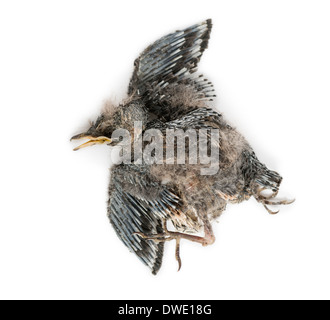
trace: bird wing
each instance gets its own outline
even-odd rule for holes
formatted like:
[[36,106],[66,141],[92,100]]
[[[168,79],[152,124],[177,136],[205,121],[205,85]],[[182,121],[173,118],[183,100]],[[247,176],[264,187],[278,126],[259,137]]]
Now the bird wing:
[[211,84],[208,80],[203,78],[203,76],[193,77],[191,75],[196,72],[198,63],[203,53],[207,47],[212,27],[212,23],[210,19],[186,29],[172,33],[163,37],[155,42],[144,50],[134,63],[135,68],[130,82],[128,91],[129,95],[134,93],[144,97],[149,101],[156,102],[163,98],[162,91],[170,84],[178,84],[193,85],[196,91],[202,93],[204,100],[215,96],[209,95]]
[[164,247],[164,243],[151,240],[146,240],[134,233],[153,234],[163,233],[163,223],[165,219],[171,211],[175,211],[180,204],[180,199],[172,192],[164,187],[162,191],[156,196],[146,197],[145,192],[137,190],[140,188],[153,188],[155,183],[143,178],[144,173],[130,170],[133,165],[121,165],[120,168],[112,171],[110,187],[110,197],[108,205],[108,216],[118,236],[131,252],[135,253],[141,261],[151,269],[153,274],[157,274],[161,266]]

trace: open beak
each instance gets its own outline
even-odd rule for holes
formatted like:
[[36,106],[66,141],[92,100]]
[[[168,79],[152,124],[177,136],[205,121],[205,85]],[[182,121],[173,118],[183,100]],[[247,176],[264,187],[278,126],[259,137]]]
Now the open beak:
[[85,134],[80,134],[71,138],[71,141],[74,140],[88,139],[89,141],[75,148],[74,151],[77,151],[83,148],[99,144],[108,144],[112,142],[112,140],[104,136],[96,137],[89,136]]

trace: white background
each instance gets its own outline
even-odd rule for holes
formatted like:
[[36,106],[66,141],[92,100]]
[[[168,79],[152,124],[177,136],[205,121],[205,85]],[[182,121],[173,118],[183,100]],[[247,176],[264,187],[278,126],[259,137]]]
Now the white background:
[[[330,67],[330,6],[328,1],[191,1],[0,1],[0,104],[1,108],[0,245],[0,298],[44,299],[329,299],[330,272],[329,147]],[[87,126],[87,121],[97,115],[104,100],[109,97],[119,100],[124,96],[135,58],[147,45],[165,34],[201,21],[212,17],[214,26],[209,47],[200,64],[200,69],[214,84],[218,94],[217,105],[226,118],[247,137],[261,160],[284,177],[280,196],[297,198],[293,205],[282,208],[278,216],[271,216],[254,200],[237,205],[230,205],[214,227],[217,240],[214,245],[206,248],[183,240],[181,251],[183,266],[179,274],[174,256],[174,243],[167,243],[163,266],[156,278],[123,246],[108,221],[106,214],[107,188],[109,178],[110,148],[100,146],[74,153],[69,138]]]

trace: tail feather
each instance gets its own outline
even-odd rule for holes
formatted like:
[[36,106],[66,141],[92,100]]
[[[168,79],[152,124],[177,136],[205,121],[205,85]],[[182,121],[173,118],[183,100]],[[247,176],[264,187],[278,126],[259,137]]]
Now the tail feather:
[[265,165],[260,162],[253,151],[244,151],[243,154],[243,161],[242,170],[245,182],[245,187],[250,189],[256,184],[262,188],[270,189],[274,192],[278,192],[282,179],[282,177],[275,171],[268,169]]

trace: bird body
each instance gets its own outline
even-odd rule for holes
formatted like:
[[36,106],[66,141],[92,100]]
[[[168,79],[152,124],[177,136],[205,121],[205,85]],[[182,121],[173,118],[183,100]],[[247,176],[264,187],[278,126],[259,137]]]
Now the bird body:
[[[77,148],[104,143],[123,146],[123,142],[115,132],[120,128],[129,138],[126,142],[126,160],[112,167],[109,189],[108,214],[111,223],[120,239],[133,252],[156,274],[161,266],[165,241],[176,240],[176,257],[181,268],[180,247],[180,239],[186,239],[206,245],[212,244],[215,240],[211,223],[215,219],[225,210],[228,203],[238,203],[253,197],[271,213],[267,205],[292,203],[288,201],[279,201],[275,199],[282,179],[278,173],[269,169],[259,161],[250,145],[240,133],[226,121],[220,113],[210,107],[209,103],[214,96],[212,84],[202,76],[196,75],[197,65],[207,46],[212,25],[210,19],[184,30],[175,32],[160,39],[146,49],[134,63],[135,67],[128,91],[129,98],[122,102],[119,106],[107,105],[98,119],[85,133],[73,137],[73,139],[89,138],[88,142]],[[171,221],[175,231],[168,231],[167,221]],[[272,190],[272,194],[266,196],[261,192],[266,189]]]

